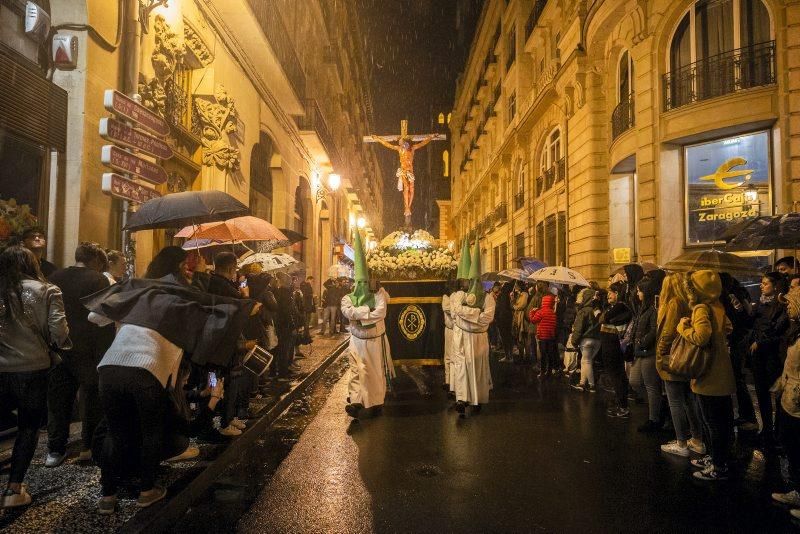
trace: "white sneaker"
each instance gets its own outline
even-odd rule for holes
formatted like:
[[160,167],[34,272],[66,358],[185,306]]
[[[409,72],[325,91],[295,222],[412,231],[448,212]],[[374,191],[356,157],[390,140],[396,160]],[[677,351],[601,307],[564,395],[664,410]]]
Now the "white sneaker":
[[772,493],[772,497],[775,501],[792,506],[796,508],[800,508],[800,493],[795,490],[785,493]]
[[50,452],[47,455],[45,462],[45,467],[50,468],[54,468],[60,466],[64,461],[66,457],[66,454],[62,454]]
[[800,508],[796,509],[794,509],[790,510],[790,515],[795,518],[798,519],[800,519]]
[[243,431],[246,427],[246,423],[237,418],[234,418],[234,419],[230,421],[230,425],[238,429]]
[[228,436],[230,437],[242,435],[242,431],[229,424],[227,427],[219,429],[219,433],[224,436]]
[[661,445],[661,450],[666,453],[677,455],[683,457],[690,457],[690,451],[688,446],[682,448],[678,443],[676,439],[665,444]]
[[688,447],[691,451],[701,455],[705,455],[707,451],[705,444],[701,440],[690,439],[687,443]]

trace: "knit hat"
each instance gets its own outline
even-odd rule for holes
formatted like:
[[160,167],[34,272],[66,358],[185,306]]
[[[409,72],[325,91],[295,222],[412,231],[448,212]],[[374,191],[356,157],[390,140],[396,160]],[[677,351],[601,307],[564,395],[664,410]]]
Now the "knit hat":
[[375,309],[375,295],[369,289],[369,272],[367,267],[366,258],[359,230],[356,231],[354,242],[354,275],[355,283],[353,292],[349,294],[350,299],[355,307],[367,306],[371,309]]
[[715,271],[707,270],[700,270],[690,274],[689,278],[691,286],[699,300],[703,302],[712,302],[718,300],[722,291],[722,285],[720,277]]
[[470,287],[467,294],[465,302],[468,306],[482,309],[485,299],[485,293],[480,279],[481,275],[480,256],[480,247],[479,240],[476,240],[475,246],[472,257],[468,277],[470,280]]
[[468,240],[469,239],[465,238],[463,243],[460,260],[458,266],[456,278],[459,279],[469,279],[470,263],[470,253]]

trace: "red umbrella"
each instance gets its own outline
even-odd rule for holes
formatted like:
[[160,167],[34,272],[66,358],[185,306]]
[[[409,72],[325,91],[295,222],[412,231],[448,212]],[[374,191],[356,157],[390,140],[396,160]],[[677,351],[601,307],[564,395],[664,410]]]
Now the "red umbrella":
[[189,226],[182,229],[176,236],[197,239],[209,239],[226,242],[237,241],[258,241],[260,250],[272,249],[290,245],[291,243],[287,236],[276,227],[267,221],[253,216],[243,216],[220,222],[209,223],[196,226]]

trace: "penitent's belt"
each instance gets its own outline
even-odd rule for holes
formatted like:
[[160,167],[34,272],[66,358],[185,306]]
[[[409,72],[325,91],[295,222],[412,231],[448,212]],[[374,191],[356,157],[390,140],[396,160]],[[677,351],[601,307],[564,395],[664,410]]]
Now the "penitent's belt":
[[468,333],[485,333],[489,330],[469,330],[460,326],[456,325],[454,326],[458,327],[461,330]]

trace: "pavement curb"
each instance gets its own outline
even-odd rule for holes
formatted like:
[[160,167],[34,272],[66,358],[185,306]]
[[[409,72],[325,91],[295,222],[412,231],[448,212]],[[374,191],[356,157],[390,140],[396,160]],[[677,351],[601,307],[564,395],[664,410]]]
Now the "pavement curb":
[[151,510],[141,511],[123,525],[119,533],[163,532],[176,522],[195,501],[202,496],[224,470],[236,461],[283,412],[312,385],[318,380],[331,364],[339,358],[349,343],[349,338],[339,344],[320,364],[317,368],[302,380],[234,441],[197,476],[176,494],[161,504],[154,505]]

